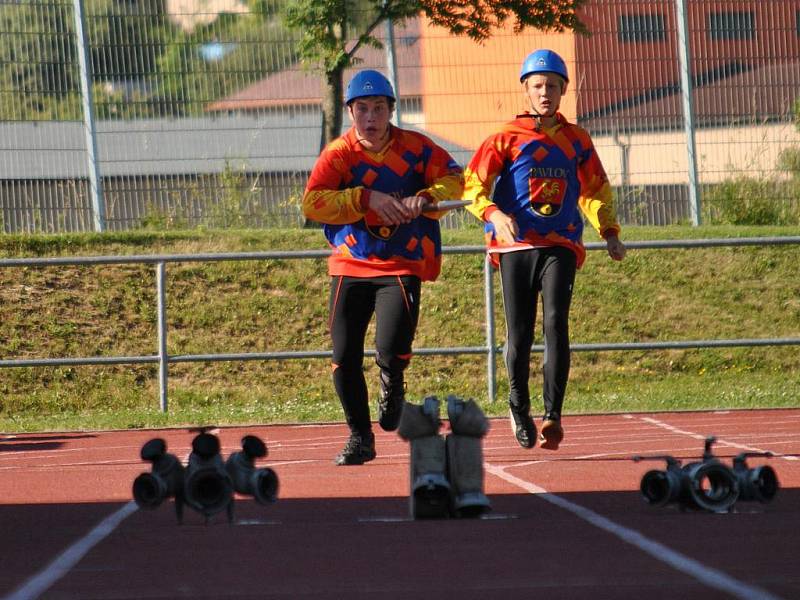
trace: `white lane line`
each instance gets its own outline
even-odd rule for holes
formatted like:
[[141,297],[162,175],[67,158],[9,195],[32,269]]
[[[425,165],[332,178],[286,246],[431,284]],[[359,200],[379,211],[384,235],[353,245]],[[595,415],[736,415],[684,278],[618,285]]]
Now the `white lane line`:
[[414,522],[414,518],[409,517],[379,516],[374,517],[359,517],[356,521],[360,523],[389,523]]
[[545,501],[569,512],[581,519],[615,536],[625,543],[631,544],[657,560],[664,563],[712,588],[725,592],[740,600],[780,600],[778,597],[760,588],[749,585],[701,563],[648,538],[634,530],[619,524],[591,510],[556,495],[533,483],[507,473],[504,468],[485,463],[486,471],[532,494]]
[[281,525],[284,523],[279,520],[248,519],[241,519],[237,521],[236,520],[235,525],[242,526],[270,526]]
[[[695,432],[684,430],[657,419],[650,417],[641,417],[641,420],[674,433],[691,437],[700,440],[704,440],[709,436]],[[718,436],[715,444],[724,446],[736,448],[752,452],[767,452],[767,450],[726,440]],[[773,457],[796,462],[799,458],[795,455],[787,455],[773,452]]]
[[25,465],[21,464],[8,466],[0,466],[0,470],[43,471],[59,471],[66,468],[89,467],[98,467],[96,468],[110,467],[129,466],[134,467],[141,464],[125,460],[118,460],[114,461],[99,461],[75,462],[63,463],[55,462],[44,464]]
[[113,532],[122,521],[139,509],[134,501],[130,501],[119,510],[107,517],[86,535],[71,546],[40,572],[35,575],[15,591],[3,599],[5,600],[33,600],[37,598],[71,570],[92,548]]
[[[383,516],[377,516],[373,517],[361,517],[357,518],[357,522],[362,523],[400,523],[426,521],[430,522],[441,521],[441,519],[434,519],[430,520],[424,519],[415,519],[411,517]],[[476,517],[475,520],[511,520],[519,518],[517,514],[502,514],[488,513]]]
[[311,463],[324,462],[320,459],[298,459],[296,460],[285,460],[267,463],[263,466],[272,468],[273,467],[289,465],[307,464]]

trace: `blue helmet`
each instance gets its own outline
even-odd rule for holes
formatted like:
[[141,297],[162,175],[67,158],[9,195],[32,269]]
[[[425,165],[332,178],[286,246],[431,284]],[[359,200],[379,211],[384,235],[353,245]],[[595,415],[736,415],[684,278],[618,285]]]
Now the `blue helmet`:
[[391,84],[386,77],[377,71],[368,69],[360,71],[352,77],[346,88],[345,99],[345,103],[349,105],[351,101],[361,97],[372,96],[384,96],[391,99],[392,101],[396,100],[394,92]]
[[565,62],[557,53],[547,49],[538,49],[528,55],[523,63],[520,75],[520,82],[523,82],[527,76],[536,73],[554,73],[559,75],[569,82],[567,68]]

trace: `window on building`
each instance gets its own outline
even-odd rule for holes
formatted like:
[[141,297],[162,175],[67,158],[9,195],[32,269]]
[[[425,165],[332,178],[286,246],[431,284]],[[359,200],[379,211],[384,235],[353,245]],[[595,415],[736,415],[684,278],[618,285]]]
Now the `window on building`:
[[708,25],[710,38],[714,40],[754,39],[755,35],[755,16],[753,12],[742,12],[722,12],[710,13]]
[[800,36],[800,11],[796,11],[796,27],[797,35]]
[[649,14],[639,14],[623,15],[619,16],[618,38],[621,43],[636,43],[657,42],[664,41],[665,37],[665,28],[664,17],[662,14],[653,13]]

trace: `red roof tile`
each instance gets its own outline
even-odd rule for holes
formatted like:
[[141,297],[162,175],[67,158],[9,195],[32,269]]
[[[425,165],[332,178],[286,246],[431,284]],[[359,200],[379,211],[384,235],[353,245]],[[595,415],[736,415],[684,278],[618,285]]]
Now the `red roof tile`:
[[[720,126],[746,122],[756,123],[768,120],[785,119],[790,115],[800,87],[800,62],[794,61],[760,66],[693,88],[694,113],[695,125],[701,127]],[[679,88],[676,86],[660,97],[608,108],[600,114],[578,116],[581,125],[593,131],[670,129],[682,127],[682,99]]]

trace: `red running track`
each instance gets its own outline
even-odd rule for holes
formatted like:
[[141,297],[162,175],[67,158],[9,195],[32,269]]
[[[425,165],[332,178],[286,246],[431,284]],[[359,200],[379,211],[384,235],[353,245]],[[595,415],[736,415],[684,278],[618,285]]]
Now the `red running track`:
[[[488,518],[414,521],[409,518],[408,445],[393,433],[377,433],[378,459],[361,467],[335,467],[330,460],[345,442],[346,430],[340,425],[230,427],[218,431],[225,456],[238,449],[241,437],[250,433],[265,439],[270,453],[259,465],[274,468],[280,480],[280,497],[276,504],[264,507],[248,499],[236,499],[233,525],[220,513],[206,524],[200,515],[187,509],[183,526],[177,524],[171,501],[152,511],[139,510],[131,500],[131,481],[151,466],[138,460],[141,444],[154,437],[165,437],[169,451],[184,459],[195,433],[183,430],[0,435],[0,594],[3,598],[102,599],[134,598],[339,599],[450,598],[462,600],[503,598],[614,599],[800,598],[800,409],[565,417],[566,440],[557,452],[517,447],[506,420],[495,420],[484,442],[485,488],[494,508]],[[769,463],[778,475],[782,487],[771,504],[738,502],[730,513],[683,512],[674,506],[653,508],[637,492],[642,474],[664,463],[631,462],[633,454],[671,454],[685,463],[699,458],[708,435],[719,438],[713,452],[727,463],[742,451],[772,451],[775,457],[748,459],[751,467]]]

